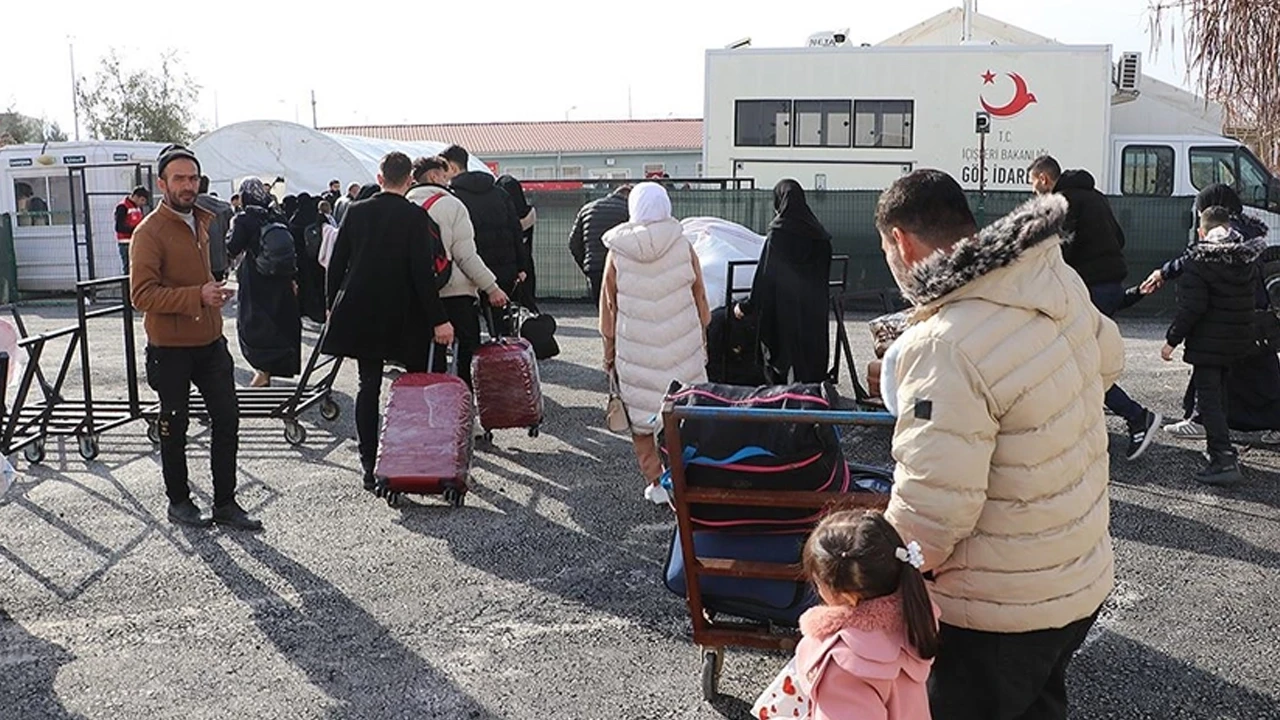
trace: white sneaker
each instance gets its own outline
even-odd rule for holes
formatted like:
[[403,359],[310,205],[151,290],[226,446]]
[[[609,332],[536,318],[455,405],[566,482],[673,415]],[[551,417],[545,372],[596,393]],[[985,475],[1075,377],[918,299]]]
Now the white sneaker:
[[1174,437],[1187,440],[1202,439],[1206,438],[1206,432],[1204,426],[1189,419],[1164,426],[1164,431]]
[[486,432],[481,423],[478,415],[474,418],[473,425],[473,434],[472,432],[473,439],[480,439],[485,437]]
[[644,498],[649,501],[657,505],[670,504],[670,497],[667,491],[659,484],[647,485],[644,491]]

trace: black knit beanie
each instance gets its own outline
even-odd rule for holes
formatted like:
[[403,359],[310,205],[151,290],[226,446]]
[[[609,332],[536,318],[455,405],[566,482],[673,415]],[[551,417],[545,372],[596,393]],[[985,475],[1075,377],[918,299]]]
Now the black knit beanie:
[[177,159],[187,159],[193,162],[197,167],[197,172],[200,173],[200,164],[198,159],[193,152],[184,146],[179,144],[171,144],[162,149],[157,159],[157,175],[163,175],[165,169],[170,162]]

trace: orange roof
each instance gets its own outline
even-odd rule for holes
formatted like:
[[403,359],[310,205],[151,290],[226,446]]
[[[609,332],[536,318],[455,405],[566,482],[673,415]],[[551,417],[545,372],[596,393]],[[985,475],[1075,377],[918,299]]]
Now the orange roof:
[[323,132],[362,136],[397,141],[433,141],[459,144],[478,156],[569,153],[598,153],[640,151],[674,151],[701,152],[703,144],[703,124],[701,119],[535,122],[420,125],[346,126],[320,128]]

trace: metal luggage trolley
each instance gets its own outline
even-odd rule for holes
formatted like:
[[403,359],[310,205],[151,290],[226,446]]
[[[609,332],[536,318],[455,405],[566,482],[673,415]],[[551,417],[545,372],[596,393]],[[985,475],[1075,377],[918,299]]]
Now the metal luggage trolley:
[[717,697],[725,647],[736,646],[782,651],[791,651],[799,641],[794,633],[779,634],[771,624],[723,623],[715,621],[704,605],[699,579],[702,575],[762,580],[804,581],[801,565],[701,557],[696,556],[690,504],[707,504],[744,507],[775,507],[805,509],[822,509],[837,504],[842,508],[884,509],[888,496],[874,493],[847,493],[755,490],[691,487],[686,483],[680,428],[682,420],[739,421],[858,426],[892,426],[894,419],[889,413],[836,410],[817,411],[801,410],[721,407],[676,406],[668,400],[663,406],[663,423],[669,457],[675,507],[684,567],[687,604],[691,613],[693,642],[699,647],[701,658],[701,685],[704,699],[711,701]]
[[[282,419],[284,438],[291,446],[301,446],[306,441],[306,430],[297,419],[300,414],[319,404],[320,417],[329,423],[339,419],[341,408],[332,397],[333,383],[341,367],[341,357],[321,355],[321,348],[328,327],[326,323],[297,382],[293,385],[276,387],[235,387],[240,419]],[[158,420],[160,412],[159,402],[143,410],[141,416],[147,421],[147,435],[152,444],[160,444]],[[194,387],[190,395],[189,417],[208,419],[208,410],[203,398]],[[323,373],[316,382],[311,382],[318,373]]]
[[[81,457],[94,460],[99,454],[99,434],[137,420],[142,411],[138,392],[133,309],[128,300],[128,277],[117,277],[76,283],[77,324],[30,337],[17,306],[10,309],[20,336],[18,346],[29,356],[15,395],[12,408],[8,408],[5,387],[0,386],[0,449],[7,455],[20,449],[28,462],[39,463],[45,458],[46,438],[50,436],[75,436]],[[104,399],[93,395],[88,320],[115,314],[122,316],[127,394],[126,399]],[[40,365],[47,343],[66,337],[70,338],[53,384],[48,381]],[[83,396],[79,398],[63,397],[67,376],[78,349]],[[100,289],[118,285],[123,301],[90,311],[89,306]],[[7,377],[10,358],[0,353],[0,378]],[[33,384],[38,386],[41,398],[28,403]]]

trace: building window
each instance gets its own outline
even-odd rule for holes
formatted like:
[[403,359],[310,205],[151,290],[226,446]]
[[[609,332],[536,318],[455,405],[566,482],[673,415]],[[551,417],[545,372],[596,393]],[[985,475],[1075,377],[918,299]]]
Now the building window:
[[1172,196],[1175,151],[1169,146],[1145,146],[1133,145],[1124,148],[1122,154],[1122,168],[1121,189],[1122,195],[1153,196]]
[[849,147],[851,138],[851,100],[795,100],[794,143],[796,147]]
[[894,148],[911,148],[913,144],[913,118],[914,102],[909,100],[859,100],[854,103],[854,147]]
[[592,179],[627,179],[631,176],[629,169],[621,169],[601,168],[591,170],[588,177]]
[[781,147],[790,146],[791,142],[790,122],[792,107],[791,100],[738,100],[736,104],[735,145],[743,147]]
[[584,171],[582,165],[562,165],[560,171],[560,178],[577,179],[581,179],[584,175]]
[[503,173],[510,175],[518,180],[524,180],[527,176],[527,168],[523,167],[508,167],[503,169]]
[[533,174],[532,179],[536,181],[543,180],[554,180],[556,176],[556,168],[553,166],[538,166],[533,168]]
[[81,177],[78,173],[73,179],[64,174],[53,176],[38,176],[14,177],[15,219],[18,226],[35,226],[72,225],[72,200],[73,194],[82,204],[84,200],[81,185]]

